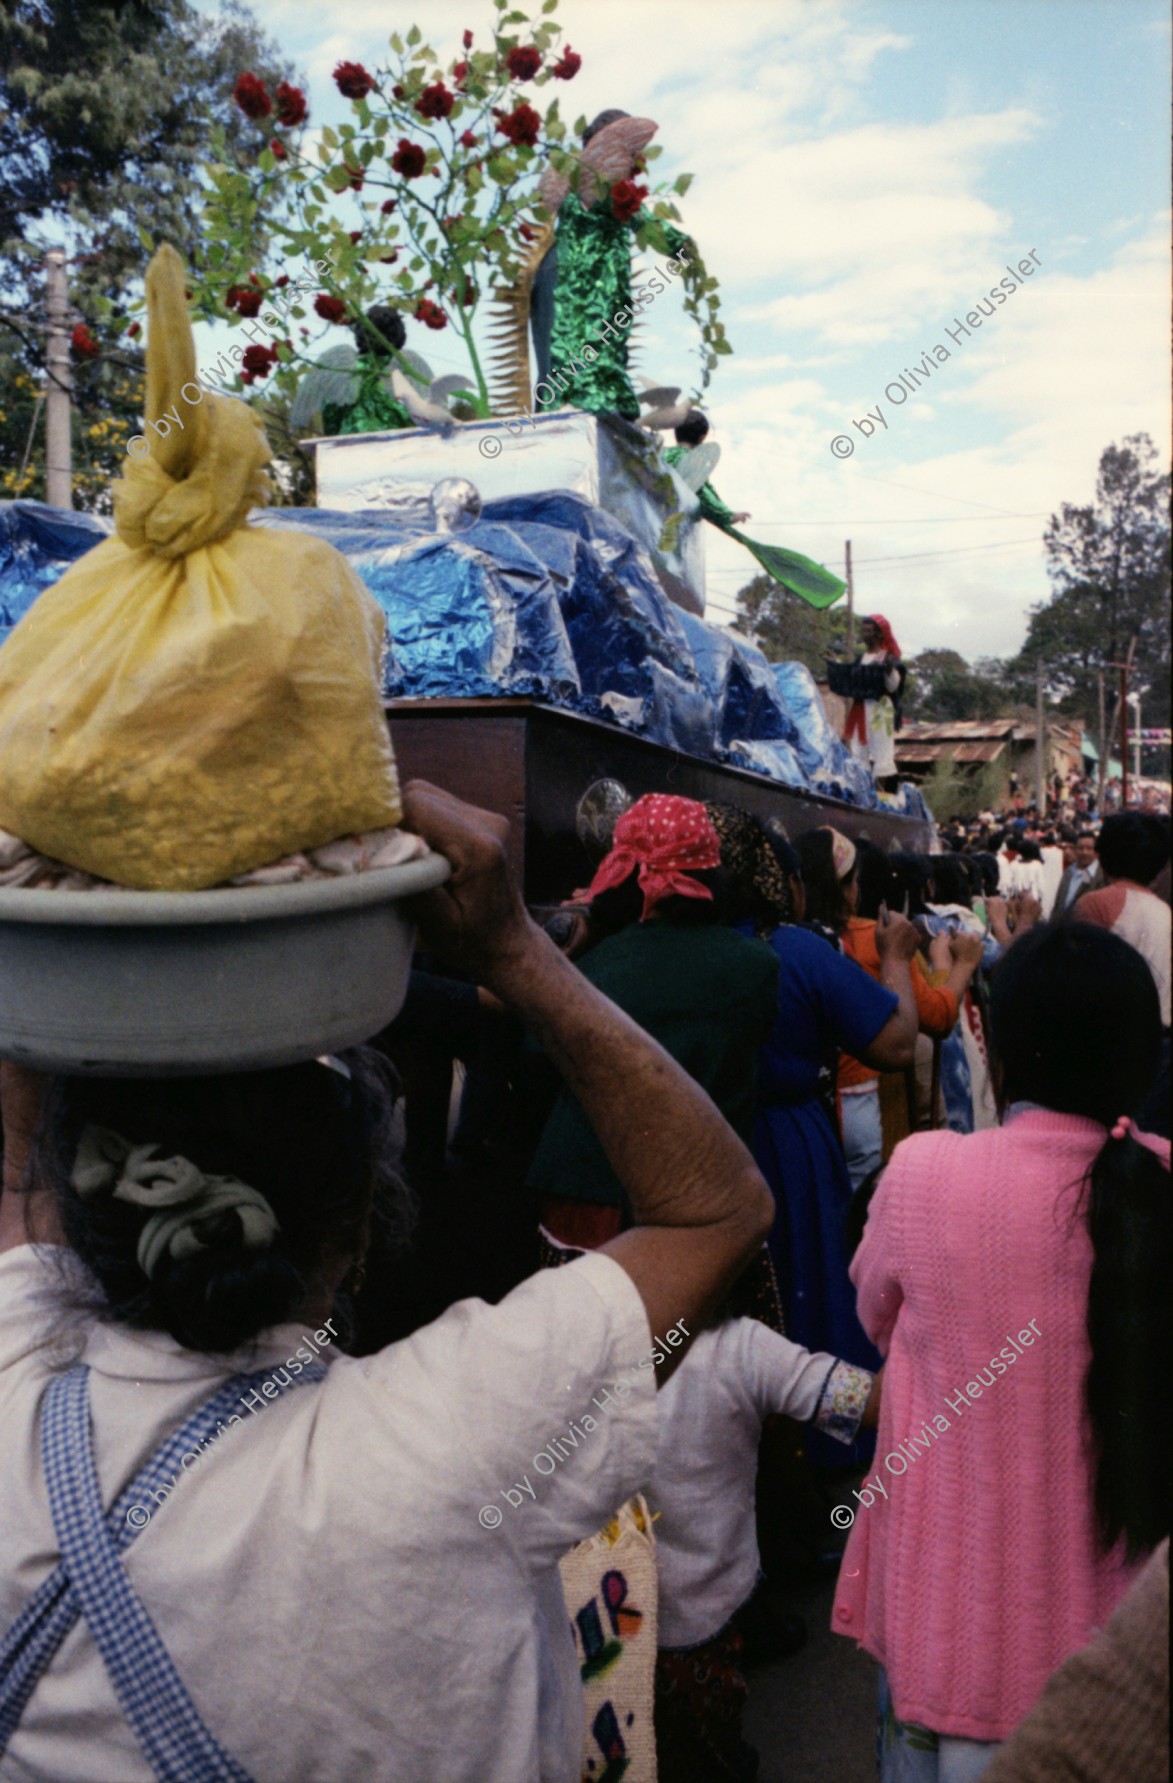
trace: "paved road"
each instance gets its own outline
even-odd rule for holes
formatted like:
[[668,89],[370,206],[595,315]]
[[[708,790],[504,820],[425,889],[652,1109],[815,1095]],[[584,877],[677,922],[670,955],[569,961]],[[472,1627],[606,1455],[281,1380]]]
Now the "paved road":
[[[745,1720],[745,1737],[762,1754],[758,1783],[876,1783],[875,1722],[876,1665],[850,1641],[830,1632],[834,1580],[786,1588],[784,1608],[805,1618],[809,1632],[807,1645],[793,1658],[754,1670],[750,1675],[750,1694]],[[828,1495],[828,1509],[834,1502],[849,1501],[846,1488]]]

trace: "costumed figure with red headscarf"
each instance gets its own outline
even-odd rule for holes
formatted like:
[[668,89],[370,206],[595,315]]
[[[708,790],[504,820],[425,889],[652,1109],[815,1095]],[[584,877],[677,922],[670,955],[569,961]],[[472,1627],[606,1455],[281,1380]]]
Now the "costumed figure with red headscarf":
[[876,613],[865,618],[862,625],[863,652],[850,664],[827,659],[829,690],[850,702],[843,738],[858,759],[866,765],[879,789],[895,792],[898,782],[893,740],[901,722],[901,702],[906,669],[890,625],[885,617]]

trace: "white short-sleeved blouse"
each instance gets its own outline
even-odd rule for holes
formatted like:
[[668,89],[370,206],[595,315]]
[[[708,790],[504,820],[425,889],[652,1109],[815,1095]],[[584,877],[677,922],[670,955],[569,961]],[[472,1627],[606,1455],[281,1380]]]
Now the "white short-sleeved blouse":
[[[651,1343],[645,1310],[633,1282],[616,1262],[597,1254],[530,1278],[496,1307],[465,1300],[409,1339],[358,1361],[325,1344],[326,1378],[242,1414],[181,1477],[124,1556],[127,1569],[204,1721],[223,1747],[261,1783],[570,1783],[578,1778],[582,1747],[581,1693],[556,1561],[576,1541],[596,1531],[651,1473],[658,1435],[654,1372],[636,1368]],[[63,1330],[52,1283],[62,1255],[27,1245],[0,1256],[0,1632],[6,1630],[58,1558],[39,1458],[38,1404],[50,1370],[82,1356],[89,1366],[96,1460],[107,1505],[160,1445],[231,1373],[269,1367],[319,1348],[313,1333],[293,1324],[270,1330],[249,1351],[218,1359],[187,1351],[167,1337],[96,1323]],[[34,1693],[0,1766],[3,1783],[138,1783],[151,1777],[84,1623],[76,1625]],[[583,1436],[576,1447],[548,1447],[574,1420]],[[602,1394],[622,1374],[623,1395]]]

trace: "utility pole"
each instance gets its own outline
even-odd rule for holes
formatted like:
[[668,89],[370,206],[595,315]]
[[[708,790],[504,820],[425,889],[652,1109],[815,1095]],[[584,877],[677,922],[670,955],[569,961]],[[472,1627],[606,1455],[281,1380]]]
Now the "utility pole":
[[1045,816],[1047,808],[1046,766],[1043,709],[1043,666],[1041,657],[1036,660],[1036,801],[1039,817]]
[[71,372],[69,352],[68,297],[64,251],[51,248],[46,255],[47,278],[47,371],[46,410],[46,500],[49,505],[64,508],[72,507],[71,428]]
[[1128,771],[1128,693],[1129,673],[1132,653],[1130,649],[1127,661],[1119,665],[1120,679],[1119,701],[1120,705],[1121,739],[1121,810],[1127,809],[1129,788]]
[[1133,734],[1134,744],[1134,776],[1138,783],[1142,776],[1142,741],[1143,733],[1142,702],[1139,694],[1130,694],[1130,702],[1135,708],[1135,726]]
[[851,541],[847,540],[845,544],[847,620],[847,643],[849,654],[854,655],[855,647],[855,630],[854,597],[851,550]]

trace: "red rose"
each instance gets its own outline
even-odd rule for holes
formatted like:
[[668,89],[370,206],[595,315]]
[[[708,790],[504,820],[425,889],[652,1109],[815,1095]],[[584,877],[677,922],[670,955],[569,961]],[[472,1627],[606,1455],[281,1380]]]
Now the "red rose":
[[423,174],[426,164],[426,149],[400,138],[397,151],[391,158],[390,164],[393,170],[407,179],[417,178]]
[[392,90],[394,99],[400,100],[404,98],[405,94],[405,90],[402,85],[396,84]]
[[346,311],[344,302],[340,298],[326,294],[319,294],[314,300],[314,311],[323,319],[332,323],[340,323],[345,319]]
[[470,130],[466,130],[459,139],[460,145],[470,149],[476,146],[477,139],[474,133]]
[[469,66],[468,62],[463,60],[454,64],[452,72],[454,80],[458,86],[463,86],[469,71]]
[[289,275],[281,274],[274,282],[276,287],[279,288],[283,287],[289,283]]
[[416,319],[421,321],[429,328],[437,331],[441,330],[447,326],[447,318],[442,309],[431,300],[426,298],[421,298],[417,304],[414,314]]
[[380,263],[389,264],[395,264],[399,256],[399,250],[395,249],[390,253],[380,257]]
[[277,364],[278,356],[276,349],[259,344],[254,344],[245,349],[241,363],[242,382],[251,383],[258,377],[267,375],[272,365]]
[[127,330],[128,337],[132,339],[138,338],[141,332],[141,325],[136,321],[131,324]]
[[233,97],[240,108],[251,119],[257,120],[269,116],[273,109],[272,100],[263,82],[253,72],[245,72],[238,77],[233,90]]
[[639,210],[648,193],[648,187],[636,185],[632,180],[620,180],[611,187],[611,210],[616,219],[620,221],[630,220]]
[[283,81],[275,90],[277,123],[288,128],[296,127],[305,121],[308,115],[308,110],[303,90]]
[[519,233],[524,241],[531,242],[537,238],[537,231],[533,226],[523,221],[519,226]]
[[349,177],[349,188],[355,190],[361,190],[365,179],[365,168],[354,168],[344,163],[344,169]]
[[272,139],[269,144],[270,151],[278,161],[287,159],[287,151],[283,143],[276,139]]
[[465,50],[467,51],[471,49],[473,41],[473,32],[467,28],[463,33],[462,43]]
[[99,344],[87,325],[83,322],[77,322],[71,331],[71,348],[74,355],[79,358],[97,358],[101,351]]
[[333,78],[340,92],[344,96],[354,100],[362,100],[375,86],[375,81],[362,64],[348,61],[340,61],[335,68]]
[[246,288],[240,291],[233,306],[242,318],[252,318],[258,315],[264,299],[264,294],[260,291]]
[[361,229],[349,232],[349,238],[351,242],[357,244],[362,238],[363,232]]
[[394,213],[396,206],[396,201],[389,199],[383,202],[380,206],[381,214],[388,215]]
[[551,71],[555,78],[567,80],[572,79],[579,70],[582,64],[582,57],[572,50],[568,44],[559,61],[554,64]]
[[542,61],[542,52],[533,46],[519,46],[510,50],[506,58],[506,64],[511,77],[520,81],[531,80],[540,69]]
[[441,81],[424,88],[417,101],[415,109],[423,117],[429,119],[439,119],[448,117],[453,109],[454,97]]
[[509,114],[501,119],[497,126],[498,131],[515,145],[536,146],[541,125],[541,117],[528,103],[522,102]]
[[452,300],[465,306],[473,304],[478,300],[478,293],[476,287],[471,282],[466,285],[464,297],[460,296],[459,287],[454,287],[451,292]]

